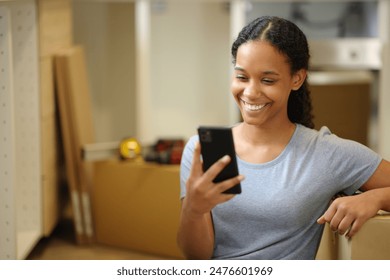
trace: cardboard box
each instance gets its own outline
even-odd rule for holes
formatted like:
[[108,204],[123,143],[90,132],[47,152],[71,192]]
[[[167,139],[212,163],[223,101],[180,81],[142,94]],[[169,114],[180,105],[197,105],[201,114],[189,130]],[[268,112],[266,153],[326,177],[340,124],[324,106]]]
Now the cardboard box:
[[321,240],[317,253],[316,258],[318,260],[336,260],[337,258],[337,238],[336,234],[332,232],[328,223],[326,223],[324,229],[323,234]]
[[179,165],[162,165],[149,163],[113,160],[114,161],[102,161],[94,163],[93,198],[93,211],[96,239],[98,243],[115,246],[176,259],[182,259],[183,257],[176,243],[176,238],[180,213],[180,196]]
[[310,87],[312,100],[315,128],[319,129],[323,126],[327,126],[332,132],[340,137],[353,140],[361,143],[365,145],[369,145],[368,133],[370,110],[370,84],[366,83],[356,83],[354,84],[343,84],[313,85]]
[[324,231],[316,258],[318,260],[390,260],[390,213],[382,212],[367,221],[356,235],[349,240],[344,236],[332,232],[328,224],[325,225]]
[[338,259],[351,260],[390,260],[390,213],[383,213],[376,216],[367,221],[356,235],[349,240],[342,236],[338,236]]
[[[162,165],[149,163],[113,160],[111,161],[101,161],[94,164],[93,212],[96,238],[98,243],[124,248],[176,259],[184,259],[176,243],[176,235],[178,227],[180,211],[179,187],[179,165]],[[328,224],[325,227],[316,259],[321,260],[350,259],[390,259],[390,214],[384,213],[371,218],[351,240],[332,232]]]

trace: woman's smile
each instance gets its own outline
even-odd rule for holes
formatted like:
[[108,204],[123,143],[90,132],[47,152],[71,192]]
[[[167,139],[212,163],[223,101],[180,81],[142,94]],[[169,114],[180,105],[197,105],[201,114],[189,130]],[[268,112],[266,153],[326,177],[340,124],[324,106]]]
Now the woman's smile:
[[258,104],[250,103],[241,99],[240,99],[244,109],[249,112],[256,112],[261,110],[268,105],[270,104],[268,103]]

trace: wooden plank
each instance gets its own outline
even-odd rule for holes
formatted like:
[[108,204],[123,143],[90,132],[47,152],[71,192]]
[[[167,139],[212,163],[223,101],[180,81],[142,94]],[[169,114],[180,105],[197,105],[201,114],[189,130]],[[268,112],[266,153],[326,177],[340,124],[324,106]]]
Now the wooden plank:
[[43,224],[43,232],[44,236],[49,236],[57,225],[61,215],[62,198],[60,194],[62,171],[64,163],[59,138],[58,114],[55,101],[54,82],[54,74],[53,55],[62,48],[71,46],[73,38],[72,31],[72,0],[37,0],[36,4],[38,11],[37,23],[39,40],[40,72],[40,88],[41,134],[42,166],[41,170],[42,174]]
[[40,56],[50,56],[56,54],[58,50],[64,47],[71,47],[73,40],[72,30],[73,26],[72,19],[72,0],[38,0],[37,4],[39,11],[39,17],[38,26],[39,28]]
[[61,215],[60,207],[61,203],[60,192],[60,171],[63,163],[61,160],[62,151],[59,145],[59,129],[57,119],[57,115],[55,103],[54,78],[53,58],[50,56],[40,58],[40,109],[41,131],[41,170],[42,174],[43,226],[43,232],[44,236],[49,236],[57,225]]
[[69,117],[70,113],[68,109],[69,108],[67,95],[69,91],[69,85],[67,80],[66,69],[63,60],[57,57],[55,60],[56,91],[60,116],[60,121],[62,140],[65,156],[66,170],[67,182],[71,201],[76,241],[79,243],[84,243],[85,241],[84,228],[82,220],[80,196],[77,172],[75,166],[75,162],[73,150],[74,143],[72,137],[72,124]]
[[86,68],[84,51],[81,46],[74,46],[63,51],[59,54],[55,56],[56,71],[60,80],[62,80],[62,85],[58,88],[62,110],[65,115],[61,114],[61,124],[64,130],[63,138],[65,143],[65,157],[67,162],[68,172],[68,176],[75,186],[71,189],[76,192],[78,199],[74,198],[80,203],[81,220],[83,229],[84,241],[92,241],[94,237],[90,200],[92,163],[83,161],[81,150],[84,145],[94,143],[94,134],[90,95]]
[[61,212],[61,204],[60,187],[59,189],[61,174],[57,171],[60,167],[61,148],[58,140],[59,140],[57,121],[51,117],[41,118],[41,144],[43,148],[41,152],[42,188],[42,205],[43,209],[42,213],[43,217],[43,235],[47,237],[52,233],[58,223]]

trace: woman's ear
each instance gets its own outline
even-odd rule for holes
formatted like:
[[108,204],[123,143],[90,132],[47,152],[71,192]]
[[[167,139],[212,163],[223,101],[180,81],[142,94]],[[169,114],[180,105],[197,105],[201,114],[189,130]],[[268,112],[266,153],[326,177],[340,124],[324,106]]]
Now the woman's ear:
[[307,75],[307,71],[305,69],[301,69],[299,70],[293,74],[293,79],[292,90],[297,90],[301,87],[305,80]]

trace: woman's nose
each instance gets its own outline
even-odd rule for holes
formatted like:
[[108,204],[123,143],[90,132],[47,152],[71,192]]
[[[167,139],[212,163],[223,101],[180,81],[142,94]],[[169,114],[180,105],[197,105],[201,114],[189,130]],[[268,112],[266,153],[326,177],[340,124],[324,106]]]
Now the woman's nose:
[[253,97],[257,97],[262,94],[261,93],[260,85],[259,84],[255,82],[250,82],[244,90],[243,94],[245,95],[243,96]]

